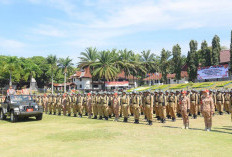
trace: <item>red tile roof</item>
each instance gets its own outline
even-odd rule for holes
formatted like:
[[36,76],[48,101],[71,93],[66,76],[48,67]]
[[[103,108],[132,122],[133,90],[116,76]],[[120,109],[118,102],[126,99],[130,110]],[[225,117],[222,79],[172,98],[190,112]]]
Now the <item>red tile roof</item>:
[[[187,71],[181,71],[181,78],[188,77],[188,75]],[[175,73],[173,74],[167,74],[167,78],[174,79],[176,75]]]
[[145,80],[143,81],[152,80],[161,80],[162,76],[162,74],[160,73],[156,73],[154,74],[148,74],[148,77],[142,80]]
[[[121,78],[125,79],[125,73],[124,71],[120,71],[122,72],[118,74],[117,78]],[[126,76],[126,78],[130,80],[136,79],[138,78],[134,76],[134,78],[133,79],[133,75],[128,75],[130,76]]]
[[220,63],[226,63],[230,62],[230,50],[222,50],[220,53]]

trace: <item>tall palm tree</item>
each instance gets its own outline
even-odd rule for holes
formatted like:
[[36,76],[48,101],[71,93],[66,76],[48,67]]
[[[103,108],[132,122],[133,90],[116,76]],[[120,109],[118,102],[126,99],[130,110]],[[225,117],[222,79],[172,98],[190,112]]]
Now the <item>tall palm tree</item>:
[[71,60],[68,56],[67,58],[63,59],[65,58],[60,58],[58,62],[59,64],[58,65],[59,69],[61,69],[64,74],[64,93],[66,93],[66,79],[67,71],[72,68],[73,65],[72,60],[72,58]]
[[9,71],[10,77],[9,85],[12,86],[12,73],[16,70],[21,69],[19,62],[20,64],[20,62],[17,57],[13,56],[9,57],[8,57],[6,61],[6,64],[5,64],[3,69],[6,71]]
[[86,48],[85,51],[86,52],[81,52],[81,57],[79,57],[80,61],[78,64],[78,67],[81,68],[85,68],[89,67],[90,68],[90,72],[92,76],[92,90],[93,88],[93,80],[95,79],[93,75],[94,68],[93,64],[97,61],[98,57],[98,52],[96,48],[88,47],[90,48]]
[[95,67],[95,68],[93,72],[93,76],[96,77],[98,77],[104,80],[104,91],[105,89],[105,84],[106,80],[111,80],[115,78],[119,72],[119,71],[115,66],[115,59],[113,54],[109,51],[101,51],[99,54],[98,59],[99,60],[92,65]]
[[141,59],[143,65],[147,70],[148,72],[152,72],[156,70],[157,67],[156,67],[154,59],[155,59],[155,55],[153,53],[152,54],[150,50],[146,50],[148,51],[142,51],[141,54],[142,54]]
[[54,71],[55,71],[57,67],[57,63],[58,59],[57,59],[56,55],[50,55],[46,58],[48,65],[49,63],[51,71],[52,83],[52,95],[54,91],[54,84],[53,86],[54,82],[53,78],[54,76]]

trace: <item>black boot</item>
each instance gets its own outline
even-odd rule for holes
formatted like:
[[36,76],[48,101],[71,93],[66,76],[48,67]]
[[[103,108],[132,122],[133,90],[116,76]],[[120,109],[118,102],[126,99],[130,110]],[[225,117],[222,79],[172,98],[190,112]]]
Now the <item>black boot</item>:
[[82,114],[79,114],[79,118],[82,118]]
[[139,124],[139,120],[137,119],[136,118],[134,123],[136,124]]
[[133,113],[131,113],[131,116],[133,116]]
[[48,114],[51,115],[53,113],[51,112]]
[[74,117],[77,117],[76,113],[75,115],[74,113]]
[[88,113],[85,113],[85,116],[88,116]]
[[189,116],[192,116],[191,112],[190,114],[189,112]]
[[147,120],[147,117],[145,115],[145,120]]
[[166,119],[162,119],[162,123],[166,123]]
[[61,113],[58,113],[59,116],[61,116]]
[[102,120],[102,116],[101,117],[100,115],[99,120]]
[[68,114],[68,116],[71,116],[71,114]]
[[97,119],[97,116],[95,116],[91,119]]
[[143,111],[142,113],[141,111],[141,115],[144,115]]
[[198,115],[200,115],[200,112],[198,112]]
[[176,120],[176,118],[172,118],[172,121],[175,122]]
[[197,115],[194,114],[193,118],[194,116],[194,119],[197,119]]
[[157,120],[160,120],[160,116],[157,116]]
[[229,113],[229,111],[225,111],[227,112],[228,115]]
[[152,121],[149,121],[149,125],[151,126],[152,125]]
[[121,113],[119,117],[122,117],[122,115]]
[[108,120],[108,117],[105,117],[105,120]]
[[56,113],[55,111],[53,115],[56,115]]
[[111,115],[109,115],[109,118],[111,118]]

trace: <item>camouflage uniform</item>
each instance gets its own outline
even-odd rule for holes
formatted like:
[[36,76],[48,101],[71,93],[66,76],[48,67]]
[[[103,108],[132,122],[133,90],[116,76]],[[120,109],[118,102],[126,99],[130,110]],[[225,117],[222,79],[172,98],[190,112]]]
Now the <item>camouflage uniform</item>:
[[164,96],[163,92],[160,92],[158,100],[159,110],[160,117],[161,123],[165,123],[166,119],[166,109],[167,103],[165,95]]
[[189,128],[189,120],[188,116],[190,111],[190,99],[186,96],[182,96],[180,102],[181,112],[183,120],[184,128],[187,129]]
[[139,116],[140,110],[139,112],[140,108],[140,105],[139,107],[140,100],[138,95],[135,94],[137,93],[133,93],[133,95],[131,99],[132,99],[132,105],[134,116],[135,122],[133,123],[138,124],[139,123],[139,119],[140,115]]
[[219,91],[218,92],[216,95],[217,109],[218,110],[220,115],[224,114],[223,113],[223,110],[224,98],[223,94]]
[[205,125],[205,129],[206,131],[210,131],[212,126],[212,118],[215,108],[214,110],[214,105],[212,97],[211,97],[207,95],[207,96],[203,98],[202,102],[201,111],[204,118]]
[[128,117],[129,113],[128,114],[129,106],[129,101],[130,103],[129,95],[128,97],[124,91],[123,94],[120,99],[120,105],[122,109],[122,113],[124,117],[124,122],[127,122],[128,121]]

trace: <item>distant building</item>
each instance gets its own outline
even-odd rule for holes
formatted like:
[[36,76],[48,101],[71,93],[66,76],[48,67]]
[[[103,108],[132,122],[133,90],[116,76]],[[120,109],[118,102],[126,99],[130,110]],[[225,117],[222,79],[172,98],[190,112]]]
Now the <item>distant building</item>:
[[[89,66],[88,68],[82,69],[79,71],[77,71],[69,78],[69,82],[75,84],[75,89],[80,90],[102,90],[104,86],[104,81],[100,79],[93,79],[91,74],[90,71]],[[109,90],[117,89],[122,88],[127,88],[136,87],[138,86],[138,82],[137,78],[130,75],[127,77],[125,77],[125,74],[123,70],[122,72],[118,74],[118,75],[114,80],[106,81],[106,88]]]

